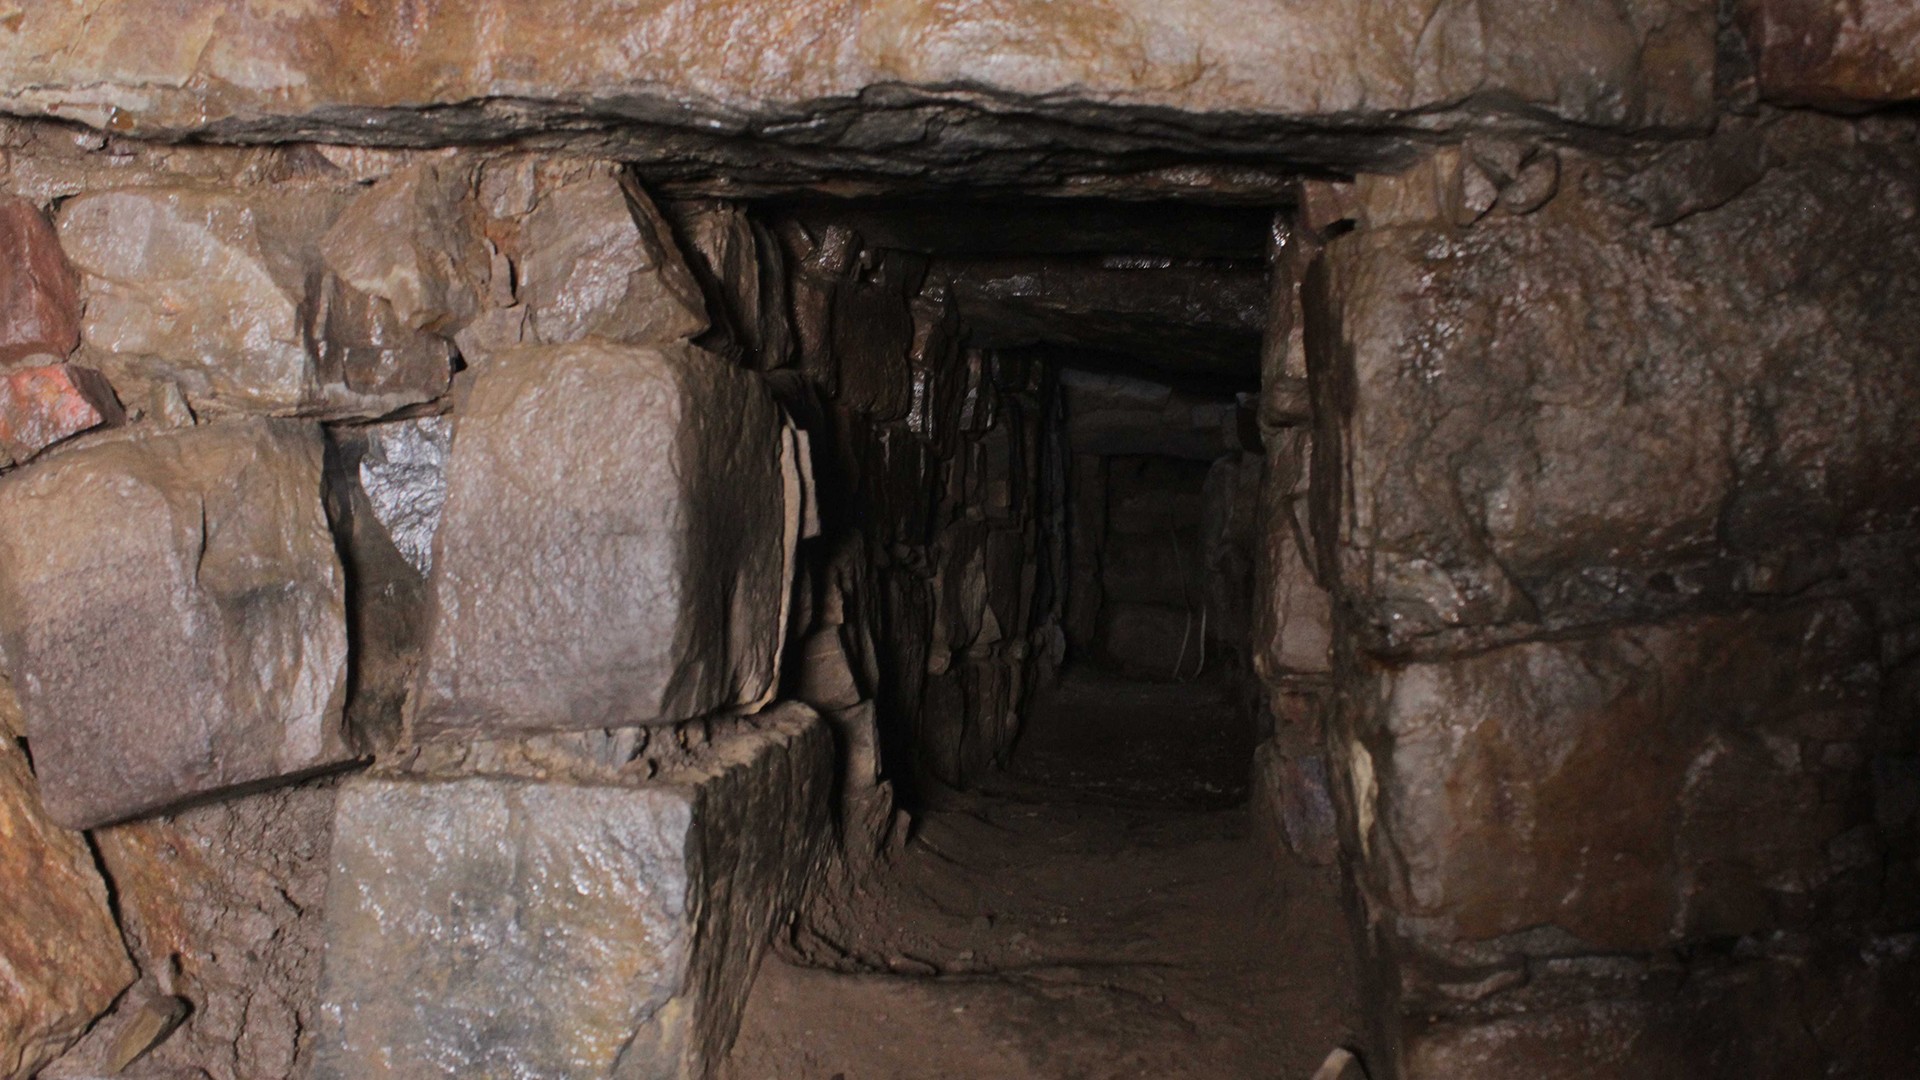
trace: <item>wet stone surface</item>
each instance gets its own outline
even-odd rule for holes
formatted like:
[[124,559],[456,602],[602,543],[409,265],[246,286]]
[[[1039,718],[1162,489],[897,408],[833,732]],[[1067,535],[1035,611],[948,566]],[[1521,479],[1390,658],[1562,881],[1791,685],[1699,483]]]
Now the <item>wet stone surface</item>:
[[832,773],[831,735],[811,710],[790,705],[710,746],[697,762],[654,778],[603,776],[598,782],[536,781],[494,774],[448,778],[373,776],[350,781],[340,792],[326,920],[327,947],[313,1074],[316,1080],[352,1080],[375,1075],[543,1078],[673,1078],[706,1076],[730,1043],[747,987],[774,926],[791,910],[810,875]]

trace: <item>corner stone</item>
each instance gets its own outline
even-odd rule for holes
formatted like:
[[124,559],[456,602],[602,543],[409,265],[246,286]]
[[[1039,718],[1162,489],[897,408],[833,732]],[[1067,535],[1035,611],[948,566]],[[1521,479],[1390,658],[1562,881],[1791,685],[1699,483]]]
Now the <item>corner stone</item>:
[[483,368],[455,425],[442,522],[434,539],[432,621],[413,719],[420,733],[591,729],[678,721],[719,711],[756,709],[770,699],[779,666],[800,509],[798,472],[779,412],[758,377],[689,346],[647,349],[590,342],[504,352]]
[[342,789],[336,822],[314,1080],[457,1076],[531,1080],[677,1080],[710,1076],[733,1040],[746,992],[774,925],[795,906],[815,861],[831,779],[832,741],[822,721],[804,706],[789,705],[714,746],[705,764],[646,784],[546,783],[500,777],[355,779]]
[[297,422],[247,421],[106,440],[59,454],[0,480],[0,629],[36,757],[42,797],[52,818],[69,827],[90,828],[228,789],[311,771],[349,759],[340,723],[346,680],[343,574],[321,506],[322,444],[317,427]]

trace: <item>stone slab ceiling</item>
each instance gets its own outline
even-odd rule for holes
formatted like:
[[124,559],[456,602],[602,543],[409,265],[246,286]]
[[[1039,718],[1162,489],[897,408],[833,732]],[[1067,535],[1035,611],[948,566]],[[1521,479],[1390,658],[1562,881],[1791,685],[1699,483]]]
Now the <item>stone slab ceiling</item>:
[[[16,7],[0,33],[0,112],[68,118],[126,135],[415,143],[567,128],[624,145],[610,149],[699,175],[727,173],[756,182],[894,177],[1047,183],[1097,193],[1119,176],[1133,194],[1267,190],[1264,166],[1356,167],[1405,159],[1408,132],[1447,127],[1484,112],[1610,129],[1703,128],[1713,116],[1715,8],[1711,0],[1635,0],[1620,4],[1510,0],[1307,0],[1278,5],[1266,0],[1081,0],[964,5],[911,1],[764,4],[754,0],[582,0],[534,5],[512,0],[394,4],[344,0],[170,0],[164,33],[155,33],[153,5],[137,0],[63,0]],[[1220,167],[1183,172],[1175,165],[1211,160]]]

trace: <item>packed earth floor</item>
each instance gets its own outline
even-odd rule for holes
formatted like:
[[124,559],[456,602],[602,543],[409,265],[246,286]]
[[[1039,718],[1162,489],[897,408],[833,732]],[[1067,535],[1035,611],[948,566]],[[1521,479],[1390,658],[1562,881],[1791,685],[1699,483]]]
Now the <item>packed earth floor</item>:
[[1244,804],[1252,737],[1225,679],[1185,684],[1128,682],[1080,668],[1037,698],[1010,765],[973,792],[940,792],[916,818],[907,841],[842,903],[818,912],[760,969],[726,1073],[727,1080],[1223,1080],[1308,1077],[1331,1047],[1352,1041],[1358,1022],[1353,967],[1333,870],[1302,865],[1257,830]]

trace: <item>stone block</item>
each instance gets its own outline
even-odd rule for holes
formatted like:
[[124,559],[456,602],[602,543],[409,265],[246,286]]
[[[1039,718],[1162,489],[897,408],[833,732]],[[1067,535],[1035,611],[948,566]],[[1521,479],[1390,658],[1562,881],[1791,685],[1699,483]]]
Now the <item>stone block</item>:
[[63,205],[58,222],[61,241],[84,280],[88,298],[83,326],[84,355],[117,383],[176,382],[196,410],[338,417],[380,415],[445,394],[450,376],[451,350],[445,339],[405,324],[386,300],[365,293],[324,269],[320,242],[352,197],[351,189],[287,183],[264,195],[187,187],[128,188],[82,194]]
[[1291,751],[1271,740],[1256,749],[1253,770],[1256,807],[1265,826],[1298,858],[1315,865],[1331,865],[1337,860],[1339,845],[1335,809],[1330,788],[1330,770],[1324,753]]
[[41,808],[26,758],[12,740],[0,735],[0,896],[5,897],[5,914],[0,919],[0,1078],[26,1080],[88,1028],[134,978],[134,970],[116,927],[107,892],[84,836],[57,826]]
[[[1528,215],[1497,213],[1459,229],[1445,206],[1452,174],[1442,162],[1395,179],[1362,183],[1362,226],[1332,242],[1308,284],[1311,359],[1325,407],[1317,411],[1314,471],[1322,549],[1338,550],[1337,583],[1363,620],[1395,648],[1448,628],[1573,624],[1657,615],[1760,585],[1756,569],[1786,550],[1904,526],[1920,497],[1920,459],[1906,452],[1920,415],[1920,368],[1911,361],[1920,329],[1920,236],[1905,210],[1920,200],[1920,149],[1831,118],[1796,116],[1757,128],[1732,125],[1712,142],[1608,167],[1566,156],[1560,194]],[[1722,186],[1705,204],[1680,193]]]
[[1292,513],[1282,504],[1275,533],[1263,537],[1260,556],[1266,562],[1257,578],[1263,589],[1258,601],[1265,609],[1254,624],[1261,636],[1255,643],[1255,662],[1258,673],[1269,678],[1296,675],[1325,675],[1332,670],[1333,612],[1331,596],[1315,577],[1304,556],[1297,533],[1292,529]]
[[[615,7],[579,0],[534,9],[508,4],[465,5],[428,12],[378,8],[344,23],[327,10],[229,7],[229,0],[180,0],[178,23],[195,29],[191,40],[158,42],[136,13],[53,8],[12,32],[0,48],[0,96],[10,113],[71,117],[153,138],[189,133],[289,140],[332,131],[418,144],[520,136],[618,116],[655,133],[630,140],[631,151],[683,171],[741,158],[742,131],[763,131],[808,149],[813,157],[768,161],[752,178],[860,176],[882,152],[939,183],[1008,176],[1007,154],[1026,167],[1034,153],[1101,150],[1101,170],[1136,166],[1141,143],[1092,129],[1104,110],[1127,106],[1159,115],[1274,117],[1276,127],[1196,125],[1216,155],[1283,147],[1312,165],[1356,160],[1315,135],[1315,120],[1355,140],[1418,113],[1444,131],[1487,111],[1626,130],[1709,124],[1714,114],[1715,5],[1697,0],[1648,0],[1625,6],[1495,0],[1480,4],[1380,0],[1358,18],[1348,4],[1317,0],[1277,8],[1250,0],[1223,0],[1176,13],[1148,0],[1123,0],[1098,11],[1047,3],[989,10],[892,2],[857,8],[819,2],[773,9],[736,0],[691,12]],[[959,85],[978,87],[1012,113],[1061,115],[1073,123],[995,132],[995,144],[950,125],[888,125],[879,111],[836,125],[847,107],[899,87],[921,94]]]
[[60,453],[0,480],[0,630],[35,752],[42,796],[53,818],[72,827],[91,827],[207,795],[324,768],[349,759],[340,723],[347,667],[342,571],[322,506],[322,442],[317,426],[291,421],[252,420],[112,438]]
[[1898,1077],[1908,1075],[1920,1046],[1920,1032],[1911,1021],[1914,1002],[1920,998],[1920,940],[1910,934],[1852,940],[1784,935],[1739,940],[1731,957],[1702,956],[1684,973],[1617,956],[1572,958],[1541,963],[1524,984],[1443,1017],[1425,1015],[1408,1020],[1397,1074],[1407,1080],[1535,1080],[1545,1076],[1597,1080],[1692,1080],[1724,1077],[1787,1080],[1816,1076]]
[[823,711],[846,709],[858,704],[863,696],[843,643],[844,626],[828,625],[813,632],[802,642],[795,659],[795,697]]
[[794,909],[819,855],[832,772],[832,737],[810,709],[786,706],[712,745],[700,763],[651,781],[539,782],[496,776],[359,778],[342,787],[335,828],[333,874],[326,903],[327,945],[313,1075],[316,1080],[446,1076],[571,1080],[692,1080],[711,1076],[731,1042],[752,976],[774,928]]
[[1834,601],[1739,615],[1700,616],[1517,645],[1447,660],[1365,668],[1347,692],[1347,776],[1362,833],[1365,887],[1394,918],[1395,933],[1419,952],[1444,959],[1472,951],[1526,953],[1524,941],[1503,946],[1492,940],[1546,927],[1590,950],[1650,951],[1679,943],[1793,926],[1812,927],[1834,912],[1835,887],[1849,869],[1833,845],[1856,824],[1847,805],[1824,798],[1819,736],[1839,717],[1871,718],[1880,693],[1874,635],[1867,619],[1850,604]]
[[59,241],[50,223],[33,204],[14,196],[0,196],[0,277],[0,364],[12,363],[31,356],[44,354],[63,359],[78,345],[80,335],[78,279],[62,253]]
[[644,345],[665,344],[694,338],[709,327],[701,288],[682,258],[668,225],[636,182],[609,164],[594,164],[573,175],[544,176],[537,202],[522,224],[521,296],[528,309],[534,341],[558,345],[590,337]]
[[794,351],[794,334],[789,320],[787,272],[783,250],[770,231],[736,203],[693,203],[667,207],[687,258],[687,264],[701,284],[715,325],[711,347],[749,367],[764,371],[785,365]]
[[910,295],[925,272],[925,261],[891,252],[875,256],[879,262],[867,280],[857,276],[835,281],[831,304],[831,347],[837,366],[836,400],[851,409],[872,415],[877,421],[905,418],[912,406],[912,374],[910,360],[916,334]]
[[482,232],[482,216],[474,199],[475,167],[459,159],[431,158],[407,166],[380,179],[344,209],[318,244],[327,267],[358,291],[384,301],[405,327],[452,336],[481,313],[491,274],[491,256]]
[[1759,96],[1776,102],[1853,110],[1920,99],[1920,10],[1904,0],[1858,0],[1845,4],[1818,3],[1813,0],[1739,0],[1733,6],[1734,22],[1743,29]]
[[0,453],[17,464],[27,461],[50,445],[102,425],[120,422],[125,417],[110,386],[95,372],[65,363],[44,366],[20,367],[0,373]]
[[725,710],[753,710],[769,700],[778,672],[802,498],[794,447],[760,378],[689,346],[652,349],[588,342],[503,352],[481,371],[458,419],[447,476],[447,500],[435,542],[432,623],[413,715],[417,731],[579,730],[675,721]]
[[[212,1080],[271,1080],[302,1075],[309,1050],[301,1035],[312,1030],[322,951],[321,910],[326,891],[336,778],[327,777],[99,830],[93,834],[100,861],[112,886],[125,938],[142,971],[151,979],[160,978],[192,1006],[185,1023],[127,1074],[203,1071]],[[115,1014],[124,1014],[141,1002],[123,1000]]]

